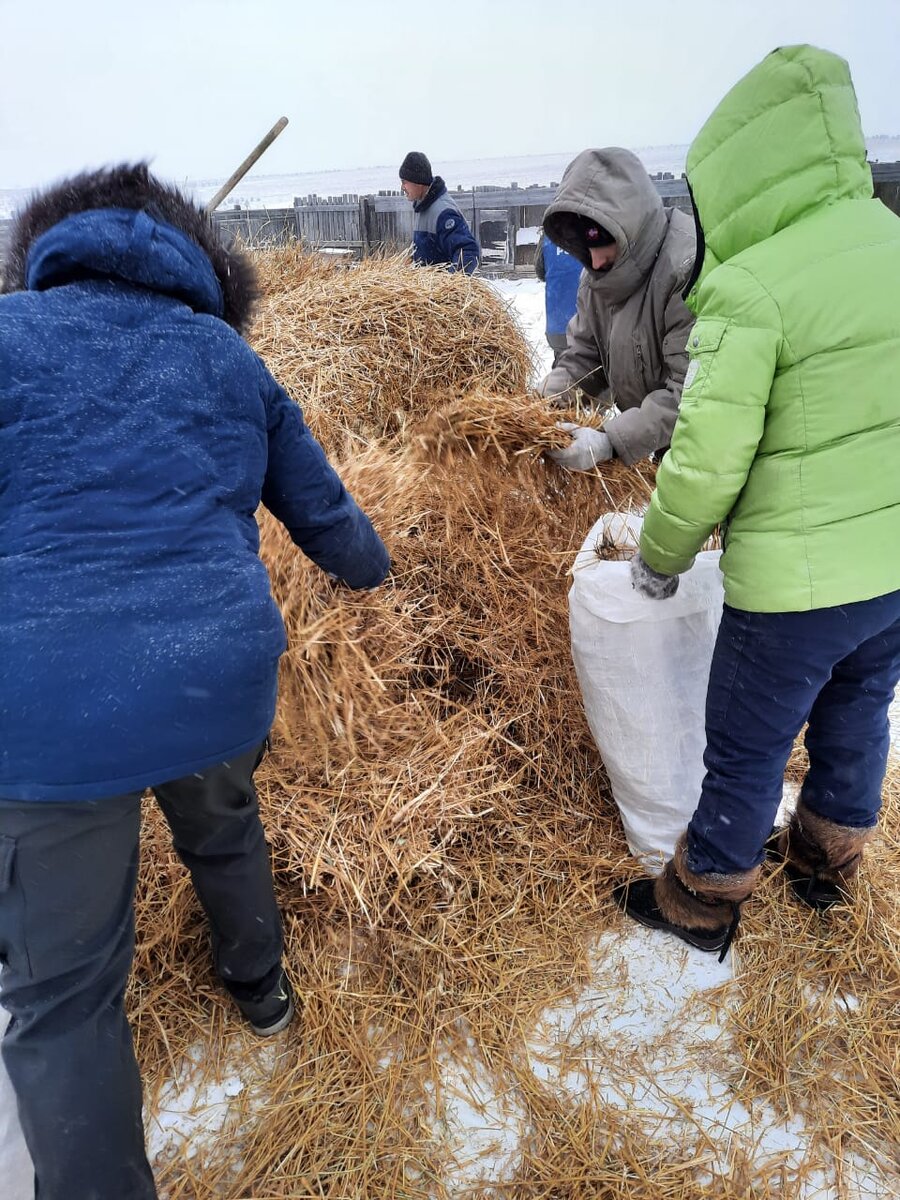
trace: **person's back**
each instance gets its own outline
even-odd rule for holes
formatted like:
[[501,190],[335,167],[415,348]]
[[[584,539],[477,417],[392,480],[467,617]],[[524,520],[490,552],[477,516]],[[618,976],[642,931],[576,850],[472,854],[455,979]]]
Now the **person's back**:
[[900,478],[883,464],[900,458],[900,393],[897,388],[896,312],[900,311],[900,220],[876,199],[839,200],[730,261],[734,269],[748,272],[768,294],[769,316],[776,318],[781,342],[762,435],[747,481],[731,515],[727,569],[731,602],[747,607],[815,608],[870,598],[900,586],[895,558],[885,548],[900,545]]
[[548,343],[555,352],[553,366],[557,362],[559,355],[567,346],[566,329],[576,310],[579,283],[583,265],[564,250],[553,243],[542,233],[540,237],[535,257],[535,274],[545,285],[546,336]]
[[[27,288],[0,299],[0,454],[8,465],[0,500],[0,631],[4,714],[0,758],[0,795],[17,798],[92,795],[173,777],[258,743],[272,724],[276,663],[285,645],[283,626],[259,557],[255,514],[270,464],[267,427],[277,412],[277,386],[242,338],[213,312],[222,305],[219,284],[205,255],[179,229],[135,210],[105,208],[71,215],[41,236],[28,251]],[[46,714],[52,700],[53,755],[47,755]],[[248,311],[253,296],[235,294],[234,304]]]
[[282,959],[282,929],[253,776],[266,751],[285,633],[258,550],[257,507],[263,502],[312,560],[351,587],[377,587],[390,567],[386,549],[325,458],[296,406],[241,337],[256,293],[252,270],[242,255],[224,249],[204,211],[139,165],[81,175],[34,199],[16,219],[0,305],[0,751],[0,922],[1,1003],[12,1014],[1,1043],[40,1197],[49,1200],[155,1200],[156,1191],[144,1148],[140,1080],[123,1004],[135,937],[133,913],[143,792],[151,789],[209,920],[213,966],[241,1016],[259,1037],[280,1033],[295,1016],[294,994]]
[[[17,384],[0,388],[0,454],[10,466],[0,501],[0,581],[5,713],[0,778],[0,795],[96,793],[98,786],[125,791],[133,779],[170,778],[208,757],[246,749],[266,733],[274,701],[271,673],[257,664],[274,661],[284,648],[284,631],[257,548],[256,510],[266,466],[264,379],[257,360],[241,338],[220,319],[192,310],[184,301],[143,286],[96,281],[73,270],[71,283],[16,293],[0,301],[0,376]],[[82,214],[57,225],[30,265],[30,287],[43,288],[57,258],[78,255],[86,275],[108,252],[126,254],[129,241],[141,236],[161,242],[161,227],[142,214],[105,210]],[[155,258],[170,283],[182,266],[180,288],[214,283],[180,258],[187,243],[170,226]],[[54,695],[54,753],[49,756],[36,710]],[[222,703],[230,690],[241,692],[243,704]]]

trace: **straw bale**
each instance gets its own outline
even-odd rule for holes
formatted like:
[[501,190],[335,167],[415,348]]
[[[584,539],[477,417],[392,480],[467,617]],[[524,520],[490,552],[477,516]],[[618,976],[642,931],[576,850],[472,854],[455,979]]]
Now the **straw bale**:
[[349,270],[296,248],[264,252],[258,257],[267,298],[262,302],[252,341],[275,375],[301,405],[309,425],[328,451],[341,457],[373,439],[402,431],[408,417],[428,412],[436,395],[481,389],[502,394],[524,391],[532,364],[531,355],[507,306],[483,280],[440,270],[414,269],[405,255],[367,259]]

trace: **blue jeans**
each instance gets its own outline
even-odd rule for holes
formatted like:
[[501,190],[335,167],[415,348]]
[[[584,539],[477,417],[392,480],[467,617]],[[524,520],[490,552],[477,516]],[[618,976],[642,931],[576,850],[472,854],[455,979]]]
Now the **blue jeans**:
[[871,600],[808,612],[756,613],[725,607],[711,666],[706,713],[707,746],[704,758],[706,770],[700,800],[687,830],[687,862],[692,872],[745,872],[760,862],[782,795],[784,770],[796,736],[808,721],[805,742],[811,764],[801,792],[804,802],[812,811],[837,824],[865,829],[876,824],[890,741],[888,711],[900,673],[900,591]]

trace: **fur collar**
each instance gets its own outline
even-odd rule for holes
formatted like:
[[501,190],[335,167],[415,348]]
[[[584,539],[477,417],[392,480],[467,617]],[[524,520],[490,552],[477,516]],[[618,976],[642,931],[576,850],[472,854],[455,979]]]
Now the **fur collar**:
[[4,265],[3,293],[25,290],[28,252],[35,240],[65,218],[77,213],[106,208],[122,208],[140,210],[177,228],[199,247],[209,259],[222,291],[224,306],[223,319],[242,335],[249,329],[259,293],[255,270],[246,254],[224,246],[212,221],[202,208],[176,188],[155,178],[144,163],[133,165],[124,164],[78,175],[35,195],[17,215],[12,231]]

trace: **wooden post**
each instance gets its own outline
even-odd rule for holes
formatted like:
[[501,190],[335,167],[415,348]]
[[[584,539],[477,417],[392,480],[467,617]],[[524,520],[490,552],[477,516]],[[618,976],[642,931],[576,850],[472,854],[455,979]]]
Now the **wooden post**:
[[517,251],[517,234],[519,226],[519,210],[518,206],[511,206],[507,211],[507,251],[508,263],[515,270]]
[[368,199],[365,195],[361,195],[358,200],[359,206],[359,218],[360,234],[362,245],[361,256],[366,257],[370,252],[369,229],[369,208]]
[[205,211],[210,215],[217,208],[288,124],[288,118],[283,116],[275,124],[208,203],[205,207]]

